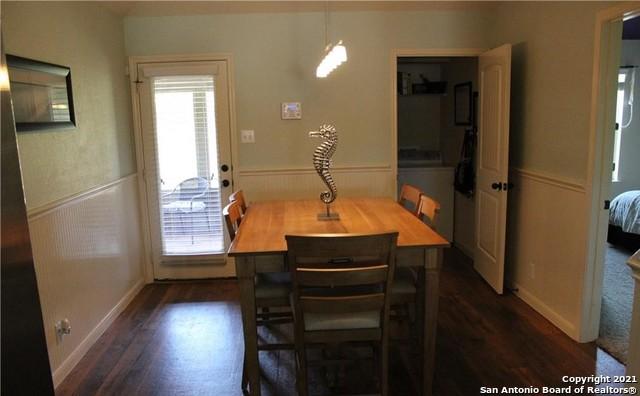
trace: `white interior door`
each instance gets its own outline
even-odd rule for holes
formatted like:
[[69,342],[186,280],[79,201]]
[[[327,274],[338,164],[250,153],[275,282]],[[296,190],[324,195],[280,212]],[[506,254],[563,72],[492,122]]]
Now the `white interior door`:
[[480,274],[499,294],[503,294],[505,240],[507,204],[508,175],[509,127],[511,62],[511,45],[507,44],[491,50],[479,56],[479,123],[475,209],[476,217],[476,244],[474,262],[474,267]]
[[154,279],[186,279],[228,276],[232,273],[226,263],[225,254],[228,243],[221,211],[226,203],[232,187],[230,136],[229,88],[226,61],[208,61],[204,62],[159,62],[138,64],[138,89],[144,160],[144,176],[149,219]]

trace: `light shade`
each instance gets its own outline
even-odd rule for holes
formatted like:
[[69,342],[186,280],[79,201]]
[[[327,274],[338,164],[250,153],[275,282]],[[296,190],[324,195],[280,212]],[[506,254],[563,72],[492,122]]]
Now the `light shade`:
[[319,78],[325,78],[335,69],[341,64],[347,60],[347,54],[345,46],[340,41],[328,51],[318,66],[316,70],[316,76]]

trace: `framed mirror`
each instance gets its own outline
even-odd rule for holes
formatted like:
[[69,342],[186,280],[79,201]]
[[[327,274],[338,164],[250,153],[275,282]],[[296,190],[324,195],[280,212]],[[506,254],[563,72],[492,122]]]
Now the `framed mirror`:
[[70,128],[75,127],[75,119],[72,94],[70,69],[71,68],[6,54],[14,113],[17,132],[58,128]]
[[472,124],[472,82],[466,82],[464,83],[456,84],[454,87],[454,121],[455,125],[468,126]]

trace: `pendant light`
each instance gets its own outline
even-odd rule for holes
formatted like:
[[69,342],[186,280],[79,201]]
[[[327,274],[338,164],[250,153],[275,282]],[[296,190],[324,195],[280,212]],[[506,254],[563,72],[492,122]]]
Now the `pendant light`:
[[328,36],[328,22],[329,16],[328,3],[327,1],[325,9],[325,53],[324,57],[316,69],[316,77],[321,78],[327,77],[330,73],[347,60],[347,56],[346,47],[343,45],[342,40],[338,41],[335,45],[329,43]]

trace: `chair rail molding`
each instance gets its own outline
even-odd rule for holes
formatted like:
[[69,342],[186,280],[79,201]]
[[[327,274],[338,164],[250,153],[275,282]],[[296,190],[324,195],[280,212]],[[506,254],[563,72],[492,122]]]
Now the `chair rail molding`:
[[35,208],[28,209],[27,214],[29,221],[34,220],[42,216],[46,215],[67,205],[75,204],[94,195],[135,178],[138,176],[137,172],[134,172],[107,183],[92,188],[46,204]]
[[510,173],[514,176],[526,178],[538,182],[573,191],[581,193],[586,193],[585,183],[577,180],[571,179],[550,174],[545,172],[534,170],[517,167],[510,167]]
[[[582,279],[585,259],[584,246],[587,237],[585,229],[587,221],[584,217],[587,203],[585,188],[580,182],[537,171],[511,167],[510,178],[515,187],[509,191],[508,221],[506,253],[507,285],[515,290],[515,294],[574,340],[579,340],[579,334],[581,314]],[[578,286],[578,290],[566,286],[569,282]]]
[[[235,190],[241,189],[245,191],[249,200],[259,200],[280,199],[285,191],[288,197],[296,199],[305,199],[315,198],[322,188],[323,184],[317,177],[316,170],[312,167],[295,167],[290,168],[254,169],[239,169]],[[368,196],[395,197],[396,192],[395,179],[391,166],[386,165],[363,165],[337,166],[332,168],[332,174],[338,188],[338,196]]]
[[[29,211],[28,218],[32,241],[36,275],[41,301],[46,340],[52,369],[54,386],[58,386],[72,370],[84,355],[144,286],[143,255],[136,173]],[[56,335],[55,324],[62,319],[70,320],[73,332],[60,338]]]

